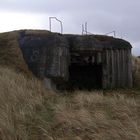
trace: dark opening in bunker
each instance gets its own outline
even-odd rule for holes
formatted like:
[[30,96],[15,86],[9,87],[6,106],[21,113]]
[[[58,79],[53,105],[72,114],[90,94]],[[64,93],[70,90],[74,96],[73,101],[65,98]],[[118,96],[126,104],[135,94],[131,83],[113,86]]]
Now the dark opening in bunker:
[[97,89],[102,88],[102,66],[101,64],[97,64],[91,65],[92,64],[84,65],[71,64],[69,68],[69,82],[70,84],[72,89],[87,90]]

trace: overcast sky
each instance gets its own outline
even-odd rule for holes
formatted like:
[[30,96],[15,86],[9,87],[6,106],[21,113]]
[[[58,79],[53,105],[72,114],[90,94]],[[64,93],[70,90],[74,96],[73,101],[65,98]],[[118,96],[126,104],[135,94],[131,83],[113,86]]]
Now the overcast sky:
[[[49,16],[55,16],[63,22],[64,33],[70,33],[81,34],[82,30],[81,25],[86,22],[88,23],[88,31],[95,34],[104,34],[111,31],[116,30],[116,36],[123,39],[127,40],[132,44],[133,48],[133,54],[140,55],[140,20],[139,16],[140,12],[140,0],[0,0],[0,32],[10,31],[17,29],[45,29],[49,30]],[[52,20],[52,31],[56,32],[60,32],[60,27],[58,21]],[[109,34],[112,35],[114,34]]]

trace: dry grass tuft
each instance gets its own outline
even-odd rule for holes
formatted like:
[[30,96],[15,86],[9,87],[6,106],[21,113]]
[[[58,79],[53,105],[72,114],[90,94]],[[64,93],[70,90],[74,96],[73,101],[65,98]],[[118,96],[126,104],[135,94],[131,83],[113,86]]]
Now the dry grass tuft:
[[67,140],[106,140],[111,139],[118,140],[139,140],[140,138],[140,98],[136,98],[138,99],[128,97],[125,95],[120,95],[119,92],[111,91],[115,93],[110,96],[105,96],[102,91],[95,91],[91,92],[83,91],[76,91],[72,94],[64,94],[54,93],[49,91],[45,91],[40,80],[33,78],[29,79],[22,74],[8,68],[0,66],[0,80],[1,78],[0,87],[0,113],[1,111],[0,120],[0,139],[5,140]]
[[32,78],[33,79],[27,79],[24,75],[16,73],[16,72],[7,68],[4,68],[0,67],[0,80],[1,78],[0,87],[0,113],[1,111],[0,120],[0,139],[5,140],[13,140],[22,139],[24,140],[29,139],[30,136],[33,128],[34,130],[36,126],[35,125],[34,119],[38,116],[33,115],[37,115],[36,108],[40,107],[41,109],[42,105],[43,99],[41,95],[44,91],[41,82],[36,79]]
[[113,139],[118,140],[122,139],[125,140],[129,140],[133,139],[138,140],[140,137],[140,126],[139,128],[140,121],[139,116],[140,114],[136,111],[140,110],[140,106],[136,101],[132,99],[128,99],[124,96],[120,95],[121,96],[111,97],[106,97],[101,94],[93,92],[82,93],[78,92],[78,93],[69,98],[67,97],[60,97],[54,106],[54,110],[53,131],[51,131],[51,132],[54,137],[54,139],[66,137],[72,138],[72,136],[75,137],[79,137],[80,139],[87,140],[95,139],[96,140],[106,140],[110,139],[111,140]]

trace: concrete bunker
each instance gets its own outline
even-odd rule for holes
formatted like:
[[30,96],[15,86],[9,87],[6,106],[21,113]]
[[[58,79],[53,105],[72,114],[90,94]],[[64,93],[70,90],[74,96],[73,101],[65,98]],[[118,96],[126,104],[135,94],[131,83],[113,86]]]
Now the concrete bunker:
[[46,31],[41,32],[41,31],[30,32],[25,30],[26,31],[22,31],[19,40],[20,47],[23,53],[24,58],[28,65],[30,70],[37,76],[43,79],[46,79],[46,86],[50,89],[56,88],[61,90],[65,90],[65,89],[69,90],[78,89],[82,90],[84,89],[89,90],[96,89],[100,88],[105,89],[125,87],[132,87],[132,78],[131,55],[131,44],[124,40],[116,38],[100,35],[64,35],[50,32]]

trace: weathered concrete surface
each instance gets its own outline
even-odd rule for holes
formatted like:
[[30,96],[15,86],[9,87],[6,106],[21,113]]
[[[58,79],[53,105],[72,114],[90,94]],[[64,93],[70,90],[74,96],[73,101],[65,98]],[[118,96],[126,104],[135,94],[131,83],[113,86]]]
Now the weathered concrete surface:
[[52,80],[53,79],[45,77],[44,79],[44,83],[45,87],[49,90],[57,90],[56,85]]
[[67,42],[65,38],[62,36],[58,34],[54,34],[46,32],[46,34],[42,33],[44,34],[34,33],[34,34],[29,32],[23,31],[19,39],[20,46],[23,53],[23,55],[29,67],[33,72],[36,75],[42,78],[45,77],[46,77],[59,80],[67,80],[68,78],[68,67],[69,51],[69,47]]
[[[20,31],[20,35],[19,40],[20,47],[23,53],[24,58],[32,72],[39,77],[45,79],[49,89],[54,88],[61,88],[65,89],[64,85],[82,89],[91,87],[90,89],[98,87],[99,88],[109,88],[128,87],[132,87],[132,79],[131,56],[131,47],[130,43],[124,40],[106,36],[92,35],[63,35],[46,31],[40,32],[42,31],[28,31]],[[87,85],[87,86],[82,88],[82,86]],[[86,81],[86,83],[84,84],[83,83]]]

